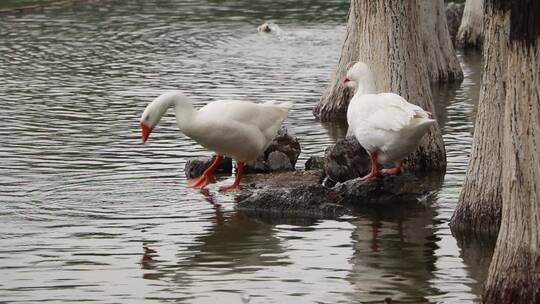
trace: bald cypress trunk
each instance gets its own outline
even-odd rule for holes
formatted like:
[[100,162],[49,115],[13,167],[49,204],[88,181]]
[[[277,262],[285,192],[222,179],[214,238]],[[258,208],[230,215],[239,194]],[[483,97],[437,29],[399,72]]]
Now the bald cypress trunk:
[[481,49],[483,42],[483,20],[484,4],[485,0],[467,0],[465,4],[463,15],[456,39],[457,46],[461,48],[474,48]]
[[[345,113],[352,93],[343,84],[343,79],[350,64],[356,61],[362,61],[367,63],[373,71],[377,92],[394,92],[401,95],[410,102],[418,105],[431,112],[434,110],[426,61],[422,56],[423,52],[421,33],[418,29],[418,5],[417,1],[377,0],[352,0],[347,28],[346,36],[337,68],[327,89],[320,101],[314,110],[314,114],[322,120],[345,120]],[[410,158],[409,164],[415,167],[424,167],[432,169],[442,169],[446,167],[446,157],[440,129],[436,124],[423,139],[417,150]]]
[[504,115],[504,104],[506,96],[506,83],[507,62],[506,56],[509,33],[509,15],[500,14],[498,9],[491,3],[486,3],[485,12],[486,23],[484,28],[485,38],[483,53],[484,60],[481,86],[473,138],[473,144],[466,176],[457,207],[452,218],[450,225],[453,231],[465,232],[469,231],[496,236],[500,225],[502,198],[501,199],[502,187],[501,179],[502,171],[502,153],[501,140],[504,128],[501,119]]
[[540,2],[536,0],[517,0],[510,2],[499,0],[488,0],[498,8],[500,15],[510,14],[510,34],[507,57],[507,87],[504,108],[504,128],[502,144],[502,215],[501,224],[493,259],[490,266],[488,278],[485,284],[483,299],[485,303],[540,303],[540,23],[538,19],[540,12]]
[[426,62],[429,79],[433,82],[449,82],[463,80],[463,73],[458,59],[452,43],[448,28],[444,2],[443,0],[417,0],[418,13],[419,13],[417,28],[420,32],[419,34],[421,42],[421,58]]

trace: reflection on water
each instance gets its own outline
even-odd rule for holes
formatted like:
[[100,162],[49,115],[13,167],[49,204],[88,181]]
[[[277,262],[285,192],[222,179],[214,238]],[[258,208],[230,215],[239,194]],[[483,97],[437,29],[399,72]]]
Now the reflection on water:
[[[175,302],[204,303],[240,303],[243,298],[255,303],[380,303],[386,296],[401,302],[463,303],[477,301],[490,250],[461,243],[463,253],[447,227],[465,174],[471,138],[472,121],[479,83],[479,57],[473,54],[461,55],[466,78],[462,84],[435,87],[436,112],[444,133],[448,157],[448,169],[443,183],[424,206],[359,211],[356,217],[334,220],[258,218],[234,211],[233,197],[215,192],[217,184],[202,192],[186,189],[183,167],[187,159],[210,154],[177,131],[171,115],[164,118],[147,145],[141,146],[137,119],[147,103],[165,89],[180,88],[192,96],[198,106],[215,99],[240,98],[259,102],[292,100],[296,103],[286,123],[300,139],[303,148],[299,168],[310,155],[319,155],[346,132],[346,127],[317,123],[310,112],[327,83],[338,57],[349,1],[235,1],[116,1],[58,8],[21,16],[0,15],[0,92],[3,108],[0,114],[2,144],[0,170],[1,269],[0,302],[74,302],[82,299],[94,303],[152,303]],[[284,31],[283,35],[259,34],[255,27],[264,20],[274,20]]]
[[355,290],[355,299],[369,299],[378,300],[388,297],[411,303],[427,302],[430,295],[437,293],[436,289],[429,283],[433,276],[434,264],[436,260],[434,253],[437,246],[432,224],[434,212],[430,207],[413,209],[405,208],[389,211],[388,208],[373,211],[353,223],[356,227],[352,235],[355,251],[352,259],[353,267],[349,279]]

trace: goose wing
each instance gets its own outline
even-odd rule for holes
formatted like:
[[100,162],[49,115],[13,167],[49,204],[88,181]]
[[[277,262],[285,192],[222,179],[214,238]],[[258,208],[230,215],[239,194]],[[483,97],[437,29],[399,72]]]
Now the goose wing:
[[373,128],[394,131],[398,131],[412,124],[413,119],[424,120],[429,120],[429,113],[425,111],[420,107],[407,102],[404,98],[396,94],[390,93],[376,94],[376,100],[372,100],[371,102],[376,105],[376,109],[371,112],[367,118],[367,123]]
[[251,128],[256,128],[266,136],[264,137],[270,137],[270,140],[274,138],[282,123],[285,119],[291,106],[291,103],[278,103],[270,102],[262,104],[257,104],[245,101],[223,100],[225,101],[212,102],[199,110],[199,114],[203,120],[210,120],[224,124],[228,122],[233,122]]

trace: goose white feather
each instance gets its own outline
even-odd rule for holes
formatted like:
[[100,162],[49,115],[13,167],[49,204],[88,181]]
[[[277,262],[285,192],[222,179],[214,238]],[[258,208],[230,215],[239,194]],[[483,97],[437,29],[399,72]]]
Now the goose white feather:
[[177,125],[182,132],[204,147],[221,156],[230,156],[238,162],[242,162],[254,160],[262,154],[275,137],[282,123],[285,119],[292,104],[288,102],[276,103],[271,102],[260,104],[245,101],[227,100],[211,102],[197,111],[190,100],[182,91],[170,91],[158,97],[147,106],[142,115],[140,123],[143,130],[143,143],[169,108],[174,107]]
[[[357,89],[349,104],[347,112],[347,119],[349,126],[349,133],[353,134],[372,157],[372,165],[378,163],[399,162],[415,150],[421,139],[428,131],[435,121],[430,118],[430,113],[415,105],[408,102],[402,97],[393,93],[375,93],[375,84],[369,67],[364,63],[358,62],[349,69],[345,81],[347,85]],[[396,167],[397,173],[401,172],[401,163]],[[377,175],[379,171],[373,171],[373,167],[371,173]]]

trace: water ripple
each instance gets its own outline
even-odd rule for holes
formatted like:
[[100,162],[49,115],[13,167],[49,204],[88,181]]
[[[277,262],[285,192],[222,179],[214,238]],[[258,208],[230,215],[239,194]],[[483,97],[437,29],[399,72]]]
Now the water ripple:
[[[22,16],[0,16],[0,93],[2,97],[0,167],[0,220],[3,224],[0,260],[5,275],[0,281],[0,293],[7,302],[72,302],[82,299],[92,303],[239,302],[245,296],[258,303],[355,303],[359,301],[381,302],[387,295],[401,302],[469,302],[478,300],[477,266],[465,262],[447,226],[455,204],[467,165],[478,86],[478,58],[463,56],[466,79],[461,85],[442,87],[435,91],[438,118],[444,132],[450,167],[434,208],[380,214],[376,212],[338,220],[288,219],[253,219],[234,211],[233,197],[215,192],[215,183],[208,192],[186,189],[183,168],[187,159],[211,154],[177,131],[172,115],[166,116],[147,144],[141,146],[137,120],[146,104],[165,89],[182,89],[192,96],[197,107],[217,99],[243,99],[258,102],[273,100],[295,102],[285,125],[300,138],[303,150],[298,167],[302,167],[308,156],[322,154],[325,148],[344,135],[344,126],[317,123],[310,112],[328,81],[339,54],[349,2],[340,0],[326,1],[193,1],[154,0],[150,1],[111,1],[51,9]],[[285,32],[279,35],[259,34],[255,29],[262,20],[274,20]],[[227,182],[229,177],[221,177],[217,184]]]

